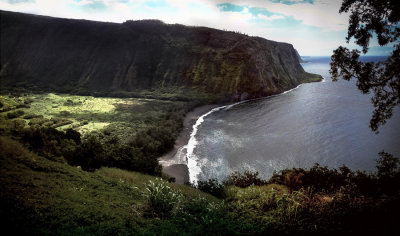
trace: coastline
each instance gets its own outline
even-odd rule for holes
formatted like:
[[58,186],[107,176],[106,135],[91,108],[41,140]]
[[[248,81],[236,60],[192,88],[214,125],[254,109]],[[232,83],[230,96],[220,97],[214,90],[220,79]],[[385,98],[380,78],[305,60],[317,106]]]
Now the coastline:
[[162,166],[162,172],[172,177],[174,177],[177,184],[183,184],[189,181],[189,172],[186,158],[182,159],[179,157],[187,155],[175,155],[179,152],[185,152],[187,151],[182,149],[188,144],[192,130],[193,132],[193,127],[197,120],[203,115],[215,108],[223,105],[220,104],[216,104],[212,105],[205,105],[198,107],[191,111],[186,114],[183,123],[183,129],[175,142],[174,148],[169,152],[158,158],[159,162]]
[[[288,93],[298,88],[305,83],[316,82],[320,82],[324,80],[323,76],[319,76],[319,80],[315,81],[303,82],[299,84],[295,87],[277,94],[259,98],[241,101],[236,103],[229,104],[225,104],[204,105],[196,108],[192,111],[187,113],[184,119],[183,125],[183,129],[175,142],[174,147],[171,151],[158,158],[159,162],[162,166],[162,172],[170,176],[175,178],[175,183],[180,184],[184,184],[190,181],[189,169],[188,160],[186,156],[188,144],[192,133],[194,129],[194,126],[199,118],[204,115],[216,108],[226,108],[228,109],[232,106],[245,102],[253,100],[264,99],[268,97],[272,97]],[[178,156],[178,152],[181,152]]]

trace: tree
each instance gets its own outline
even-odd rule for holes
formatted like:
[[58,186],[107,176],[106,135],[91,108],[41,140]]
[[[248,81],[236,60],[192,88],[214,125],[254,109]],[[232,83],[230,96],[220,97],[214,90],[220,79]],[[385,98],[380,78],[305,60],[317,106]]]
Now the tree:
[[379,154],[380,157],[377,161],[377,165],[376,167],[378,171],[377,172],[378,177],[382,179],[383,178],[392,178],[397,174],[399,173],[400,169],[400,160],[392,155],[383,151],[382,150]]
[[362,47],[362,51],[365,55],[368,52],[370,40],[375,34],[380,46],[393,45],[393,50],[386,61],[377,63],[369,62],[359,62],[360,50],[350,50],[341,46],[335,50],[331,58],[332,59],[330,72],[334,81],[341,77],[345,80],[349,80],[352,78],[357,78],[357,88],[366,94],[372,91],[374,95],[371,100],[375,108],[370,123],[370,128],[377,133],[379,126],[384,125],[388,119],[392,117],[393,108],[400,103],[400,44],[399,40],[400,34],[400,1],[396,0],[343,0],[339,13],[347,12],[351,12],[349,21],[348,32],[346,39],[348,43],[353,36],[356,44]]

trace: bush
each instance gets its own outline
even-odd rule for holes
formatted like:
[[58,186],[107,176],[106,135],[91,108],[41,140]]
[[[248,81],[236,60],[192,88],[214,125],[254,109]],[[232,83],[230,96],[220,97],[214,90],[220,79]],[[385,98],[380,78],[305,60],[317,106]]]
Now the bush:
[[380,158],[377,161],[377,170],[378,184],[380,192],[391,195],[400,194],[400,162],[399,158],[395,157],[392,155],[383,151],[379,153]]
[[392,155],[383,151],[382,150],[379,154],[379,158],[377,161],[377,174],[378,178],[392,178],[399,174],[400,170],[400,160]]
[[10,119],[16,118],[21,116],[24,115],[24,111],[20,110],[18,110],[16,111],[7,113],[7,118]]
[[268,182],[287,186],[290,191],[296,191],[302,188],[307,188],[312,187],[316,192],[333,193],[339,190],[341,187],[351,183],[357,186],[357,190],[366,193],[374,194],[373,193],[376,186],[376,181],[373,176],[360,171],[353,172],[348,167],[344,166],[340,167],[339,170],[335,169],[330,169],[326,167],[322,167],[318,164],[316,164],[308,170],[300,168],[286,169],[274,174]]
[[237,186],[243,188],[250,187],[248,186],[254,185],[258,186],[265,185],[266,181],[263,180],[258,177],[259,172],[245,171],[243,174],[237,171],[227,177],[225,181],[224,180],[224,185],[228,186],[231,185]]
[[22,118],[26,119],[41,118],[43,118],[43,115],[29,114],[26,115]]
[[67,139],[71,139],[71,140],[75,141],[76,144],[80,144],[81,142],[81,134],[77,131],[70,128],[66,130],[65,136]]
[[220,198],[224,197],[224,185],[219,183],[217,179],[210,179],[207,181],[198,181],[196,186],[195,187],[200,190],[204,192],[208,193],[216,197]]
[[102,145],[97,136],[92,134],[90,135],[82,142],[71,156],[67,156],[68,162],[72,165],[79,165],[85,170],[92,171],[103,166],[107,166],[106,163],[105,151]]
[[178,205],[182,199],[182,194],[170,188],[164,180],[158,178],[154,181],[150,180],[147,184],[144,194],[147,200],[152,213],[162,218],[171,216],[173,212],[178,206]]
[[194,234],[215,234],[216,230],[221,230],[221,226],[222,227],[226,228],[226,207],[224,202],[210,202],[210,200],[200,196],[188,199],[187,198],[182,201],[179,208],[175,215],[175,221],[182,224],[187,228],[185,232],[191,232]]

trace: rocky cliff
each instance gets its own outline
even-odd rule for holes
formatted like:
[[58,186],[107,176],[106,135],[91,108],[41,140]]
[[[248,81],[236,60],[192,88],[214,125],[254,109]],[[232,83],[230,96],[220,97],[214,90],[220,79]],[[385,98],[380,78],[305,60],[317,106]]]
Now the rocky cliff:
[[301,67],[298,54],[291,44],[276,42],[257,37],[251,37],[241,34],[202,27],[190,27],[176,24],[172,25],[155,20],[130,21],[120,24],[56,18],[1,11],[1,60],[0,77],[2,86],[23,86],[42,89],[54,89],[58,91],[74,93],[78,91],[107,91],[120,90],[131,91],[141,89],[154,89],[173,86],[197,88],[235,100],[241,100],[274,94],[294,87],[303,81],[318,80],[319,76],[307,73]]

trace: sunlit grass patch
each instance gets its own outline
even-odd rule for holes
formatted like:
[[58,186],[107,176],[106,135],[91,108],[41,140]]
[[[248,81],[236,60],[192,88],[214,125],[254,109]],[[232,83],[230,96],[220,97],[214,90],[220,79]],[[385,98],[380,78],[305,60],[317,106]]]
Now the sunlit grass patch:
[[104,97],[82,96],[63,94],[46,93],[44,94],[27,94],[19,96],[3,95],[0,96],[1,108],[3,112],[0,116],[3,130],[8,127],[12,129],[12,122],[6,122],[7,119],[21,118],[25,120],[26,127],[51,127],[62,131],[71,128],[76,130],[84,135],[96,131],[104,132],[104,134],[116,136],[123,140],[128,140],[132,137],[139,131],[147,127],[155,125],[165,119],[168,112],[187,109],[187,102],[162,100],[142,98],[114,98]]
[[119,98],[104,98],[88,96],[64,95],[59,95],[50,93],[48,94],[43,94],[34,96],[35,101],[28,110],[36,114],[40,114],[47,118],[54,116],[54,114],[61,114],[67,112],[70,114],[78,114],[87,112],[96,113],[106,113],[111,112],[115,110],[118,104],[123,104],[132,106],[139,105],[145,103],[138,99],[128,98],[123,99]]
[[80,129],[79,129],[82,134],[90,133],[90,132],[98,130],[101,130],[108,126],[111,123],[105,122],[89,122],[89,123],[80,127]]

